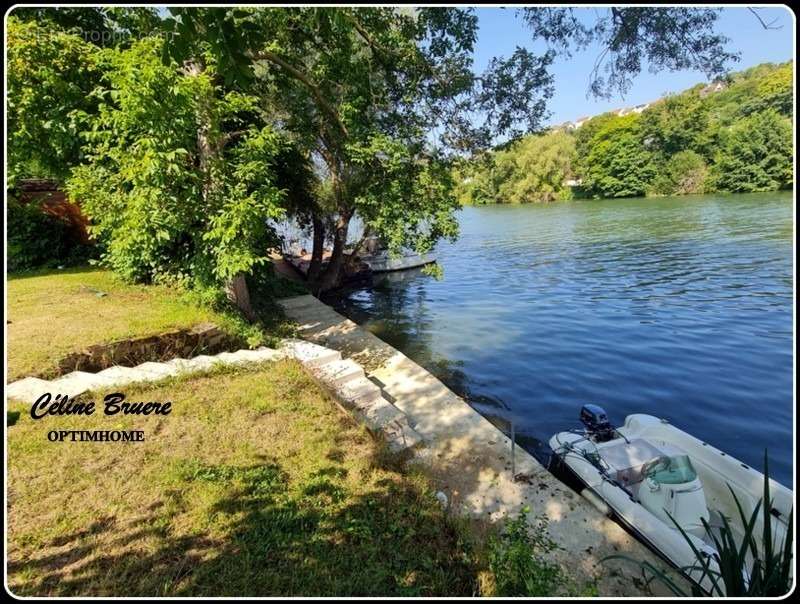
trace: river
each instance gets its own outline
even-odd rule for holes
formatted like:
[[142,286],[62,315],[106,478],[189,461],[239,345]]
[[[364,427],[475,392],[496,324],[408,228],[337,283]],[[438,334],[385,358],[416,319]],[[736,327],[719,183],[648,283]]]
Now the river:
[[374,279],[372,286],[341,290],[326,301],[430,370],[484,415],[502,426],[513,420],[519,444],[541,458],[547,455],[546,441],[556,431],[579,426],[578,412],[586,401],[602,405],[616,424],[635,411],[657,415],[757,468],[762,468],[764,450],[768,448],[771,474],[782,483],[792,486],[793,380],[793,195],[787,193],[670,198],[578,201],[543,204],[466,207],[460,213],[461,234],[457,242],[440,244],[437,254],[444,273],[441,281],[414,270]]

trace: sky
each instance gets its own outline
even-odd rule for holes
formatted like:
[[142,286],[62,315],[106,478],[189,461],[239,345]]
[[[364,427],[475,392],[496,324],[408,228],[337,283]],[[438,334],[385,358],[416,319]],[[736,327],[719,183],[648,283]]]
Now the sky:
[[[600,49],[590,47],[584,52],[574,53],[571,59],[557,58],[550,68],[555,77],[555,93],[548,103],[552,116],[544,122],[545,126],[571,121],[583,116],[592,116],[615,108],[631,106],[655,100],[669,92],[679,92],[700,82],[705,82],[707,77],[701,72],[687,71],[650,73],[644,68],[623,100],[618,94],[609,100],[587,97],[589,76]],[[738,71],[765,62],[785,62],[793,57],[793,30],[795,26],[792,12],[787,8],[758,8],[762,20],[769,22],[776,18],[775,27],[782,27],[777,30],[765,30],[754,15],[745,7],[724,8],[716,29],[730,39],[729,49],[741,52],[741,61],[732,64],[732,71]],[[509,56],[518,45],[536,51],[543,51],[544,45],[533,43],[530,31],[515,15],[515,9],[482,7],[475,10],[480,22],[475,57],[475,71],[482,71],[493,56]],[[604,10],[599,7],[576,9],[588,19],[592,18],[594,10]]]

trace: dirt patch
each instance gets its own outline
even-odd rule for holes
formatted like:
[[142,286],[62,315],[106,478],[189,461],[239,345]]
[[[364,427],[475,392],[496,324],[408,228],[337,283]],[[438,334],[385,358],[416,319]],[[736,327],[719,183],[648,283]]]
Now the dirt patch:
[[77,370],[91,372],[97,372],[112,366],[125,366],[132,367],[148,361],[161,362],[175,358],[190,358],[203,354],[216,354],[221,352],[237,350],[247,346],[241,339],[226,332],[213,324],[206,323],[187,329],[179,329],[152,336],[121,340],[109,343],[89,346],[83,351],[69,354],[58,362],[57,376]]

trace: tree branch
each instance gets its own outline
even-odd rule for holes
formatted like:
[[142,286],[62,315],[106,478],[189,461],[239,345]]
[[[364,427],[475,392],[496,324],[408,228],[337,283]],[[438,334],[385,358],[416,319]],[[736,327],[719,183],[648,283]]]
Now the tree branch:
[[775,27],[775,23],[779,20],[776,18],[769,22],[770,23],[765,23],[761,17],[754,8],[748,6],[748,9],[757,19],[765,30],[777,30],[782,29],[783,25]]
[[334,107],[327,101],[319,88],[311,80],[307,75],[276,54],[270,51],[263,51],[251,56],[252,61],[266,60],[280,67],[290,75],[302,83],[309,89],[317,104],[334,121],[338,128],[345,137],[349,137],[349,132]]

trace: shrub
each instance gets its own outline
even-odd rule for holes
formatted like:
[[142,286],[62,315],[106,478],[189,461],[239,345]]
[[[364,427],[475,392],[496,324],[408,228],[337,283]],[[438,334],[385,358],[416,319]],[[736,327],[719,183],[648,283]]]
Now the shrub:
[[548,522],[545,517],[539,517],[533,526],[529,525],[526,515],[529,510],[526,506],[516,518],[508,520],[500,536],[490,541],[488,554],[490,569],[494,575],[496,596],[551,596],[565,583],[565,578],[559,566],[546,560],[546,555],[558,547],[550,538],[547,530]]
[[659,194],[670,195],[678,195],[701,194],[706,191],[708,176],[708,170],[704,160],[699,154],[693,151],[682,151],[672,156],[666,163],[660,175],[654,183],[654,191]]
[[91,247],[76,242],[71,231],[71,226],[67,221],[44,212],[36,202],[23,203],[13,197],[9,197],[8,206],[7,244],[8,266],[9,273],[41,267],[70,266],[84,261],[91,255]]

